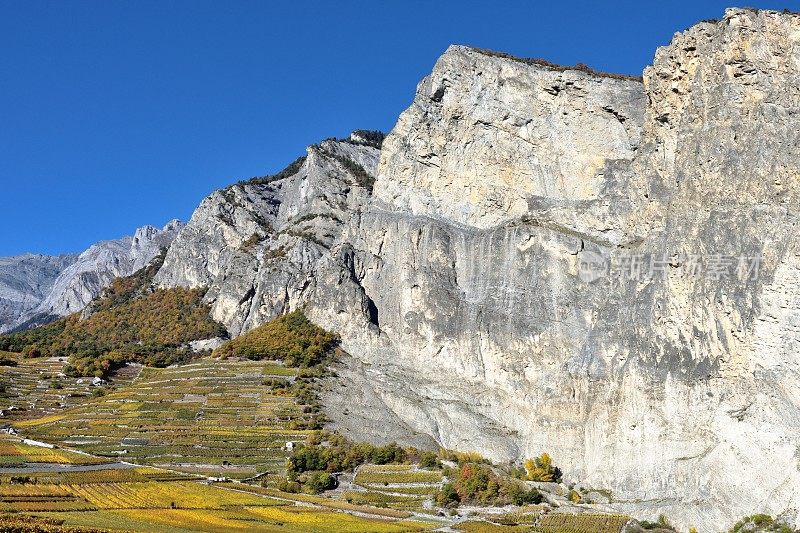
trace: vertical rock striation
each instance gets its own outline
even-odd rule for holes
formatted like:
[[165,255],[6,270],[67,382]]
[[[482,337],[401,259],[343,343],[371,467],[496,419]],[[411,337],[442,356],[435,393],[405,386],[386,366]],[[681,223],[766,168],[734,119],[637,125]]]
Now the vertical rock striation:
[[[643,82],[453,46],[439,60],[381,148],[331,140],[310,148],[305,162],[283,178],[236,185],[207,197],[172,245],[157,280],[163,285],[208,286],[214,315],[235,335],[302,305],[316,322],[339,332],[352,360],[344,361],[323,397],[334,425],[367,440],[393,439],[478,451],[497,460],[517,460],[548,450],[570,479],[613,491],[614,508],[653,518],[664,512],[679,526],[718,531],[748,513],[784,514],[797,523],[800,506],[800,360],[800,258],[795,207],[800,197],[800,16],[733,8],[719,21],[701,23],[675,36],[644,72]],[[622,275],[586,277],[580,266],[588,260],[620,261],[632,257],[661,261],[655,276]],[[707,263],[725,257],[761,258],[757,276],[715,276],[689,270],[694,255]],[[375,181],[373,196],[369,184],[348,160],[357,161]]]

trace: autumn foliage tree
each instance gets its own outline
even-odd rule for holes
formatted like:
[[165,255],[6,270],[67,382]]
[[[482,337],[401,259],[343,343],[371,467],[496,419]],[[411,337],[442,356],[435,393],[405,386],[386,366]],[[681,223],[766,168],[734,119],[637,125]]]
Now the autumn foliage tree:
[[279,317],[228,342],[214,351],[213,355],[219,357],[239,357],[256,360],[283,360],[288,366],[312,367],[321,363],[327,353],[331,351],[338,341],[337,336],[313,324],[300,310]]
[[160,259],[129,277],[116,279],[100,298],[91,304],[85,317],[77,313],[40,327],[0,337],[0,350],[24,353],[27,357],[50,356],[70,357],[70,363],[65,370],[68,374],[86,376],[102,376],[127,362],[133,361],[156,366],[164,366],[183,361],[193,355],[186,345],[191,341],[226,335],[224,328],[210,318],[210,308],[203,300],[205,290],[184,288],[160,289],[153,287],[152,280],[160,265]]
[[538,503],[542,500],[541,494],[534,488],[527,488],[519,481],[500,474],[490,465],[483,463],[470,463],[461,464],[449,474],[450,482],[444,485],[436,497],[437,504],[443,507],[451,507],[456,506],[460,503],[469,503],[487,505],[504,505],[509,504],[522,505]]
[[545,452],[538,457],[526,460],[524,465],[527,475],[527,479],[531,481],[546,482],[556,482],[560,481],[561,473],[559,469],[553,466],[551,457]]

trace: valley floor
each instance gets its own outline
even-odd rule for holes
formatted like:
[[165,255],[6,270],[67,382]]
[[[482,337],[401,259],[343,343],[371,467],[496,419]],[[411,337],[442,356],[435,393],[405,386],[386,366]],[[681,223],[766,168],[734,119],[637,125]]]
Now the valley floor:
[[60,374],[61,360],[20,360],[18,366],[2,367],[7,386],[2,400],[9,424],[0,440],[0,512],[14,513],[0,516],[0,530],[15,521],[46,520],[35,526],[57,531],[109,530],[169,532],[207,531],[356,532],[464,531],[619,532],[629,517],[596,513],[560,504],[502,508],[466,508],[449,512],[435,506],[434,499],[446,480],[441,469],[426,469],[414,464],[363,465],[354,472],[339,474],[339,487],[319,495],[280,492],[278,485],[286,476],[285,466],[292,449],[306,440],[313,415],[289,390],[266,386],[268,382],[296,380],[299,370],[273,362],[206,359],[166,369],[127,367],[109,384],[98,387]]

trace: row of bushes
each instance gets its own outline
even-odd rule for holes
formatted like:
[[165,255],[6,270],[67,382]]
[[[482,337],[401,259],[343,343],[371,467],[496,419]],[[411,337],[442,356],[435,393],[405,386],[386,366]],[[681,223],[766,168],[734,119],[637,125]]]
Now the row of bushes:
[[578,63],[573,66],[560,65],[543,59],[535,58],[525,58],[514,56],[508,53],[485,49],[475,48],[471,49],[486,56],[494,57],[498,57],[530,65],[542,66],[550,70],[557,71],[577,70],[593,76],[623,80],[642,81],[642,76],[635,76],[604,72],[595,70],[582,63]]

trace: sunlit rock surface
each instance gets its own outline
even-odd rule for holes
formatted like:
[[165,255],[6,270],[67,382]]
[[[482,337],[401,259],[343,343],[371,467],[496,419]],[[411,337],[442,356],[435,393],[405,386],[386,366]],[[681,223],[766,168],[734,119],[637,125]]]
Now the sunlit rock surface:
[[[800,462],[800,254],[796,213],[800,192],[800,16],[731,8],[720,21],[696,24],[659,50],[641,82],[522,61],[459,46],[446,50],[380,149],[336,140],[310,147],[305,163],[292,175],[270,183],[236,185],[208,196],[172,245],[157,280],[164,286],[207,286],[213,313],[235,336],[301,305],[316,322],[339,333],[352,358],[341,362],[322,396],[334,425],[354,439],[391,440],[477,451],[496,460],[519,460],[547,450],[570,480],[613,492],[612,507],[648,519],[664,513],[677,525],[715,532],[756,511],[787,516],[798,523]],[[372,195],[342,158],[356,161],[377,180]],[[586,276],[580,266],[592,260],[618,267],[600,277]],[[646,269],[625,264],[641,257]],[[713,274],[723,261],[725,274]]]

